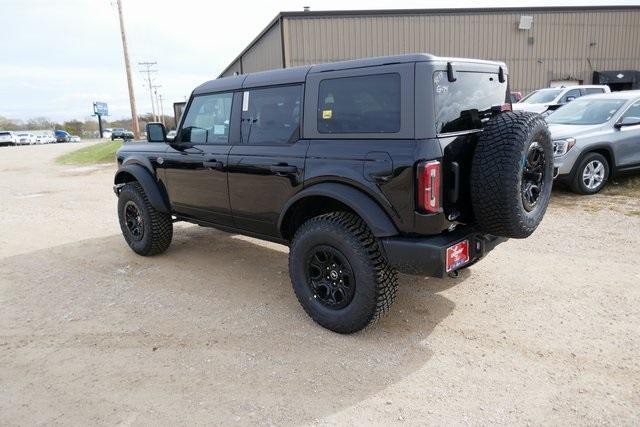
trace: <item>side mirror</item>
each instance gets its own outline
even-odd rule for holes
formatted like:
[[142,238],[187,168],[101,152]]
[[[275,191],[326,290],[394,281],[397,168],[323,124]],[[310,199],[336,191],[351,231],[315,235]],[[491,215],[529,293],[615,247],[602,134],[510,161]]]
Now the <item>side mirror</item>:
[[574,96],[568,96],[566,99],[565,103],[571,102],[572,101],[576,99],[576,97]]
[[155,122],[151,122],[146,125],[146,129],[147,139],[148,142],[166,142],[166,130],[163,124]]
[[640,125],[640,117],[627,116],[620,119],[614,126],[617,128],[628,126]]

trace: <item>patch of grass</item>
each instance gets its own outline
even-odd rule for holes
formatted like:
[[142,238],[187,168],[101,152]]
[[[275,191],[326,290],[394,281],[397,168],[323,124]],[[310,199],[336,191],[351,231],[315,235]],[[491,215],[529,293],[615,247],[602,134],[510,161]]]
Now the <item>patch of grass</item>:
[[111,141],[109,142],[100,142],[62,155],[55,159],[58,164],[74,165],[86,165],[104,163],[115,163],[115,153],[122,145],[122,141]]

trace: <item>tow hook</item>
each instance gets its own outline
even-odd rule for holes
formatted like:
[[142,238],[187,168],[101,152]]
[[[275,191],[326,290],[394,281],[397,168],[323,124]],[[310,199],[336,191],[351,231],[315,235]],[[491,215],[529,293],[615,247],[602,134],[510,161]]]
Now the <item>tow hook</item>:
[[458,278],[460,274],[458,270],[455,270],[448,273],[448,276],[453,279],[457,279]]

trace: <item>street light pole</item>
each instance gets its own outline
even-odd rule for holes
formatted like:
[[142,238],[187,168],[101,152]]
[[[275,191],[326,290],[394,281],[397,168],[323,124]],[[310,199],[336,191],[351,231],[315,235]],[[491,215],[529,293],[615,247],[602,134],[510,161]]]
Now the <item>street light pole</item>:
[[137,114],[135,97],[131,74],[128,50],[127,42],[124,23],[121,0],[116,0],[118,11],[121,34],[123,49],[129,96],[132,119],[132,130],[136,139],[140,139],[140,132]]

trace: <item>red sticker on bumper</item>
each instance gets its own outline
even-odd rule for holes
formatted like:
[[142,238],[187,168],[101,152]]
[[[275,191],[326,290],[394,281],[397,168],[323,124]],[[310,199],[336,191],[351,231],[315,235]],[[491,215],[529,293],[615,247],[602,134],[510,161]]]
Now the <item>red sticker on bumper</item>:
[[447,248],[446,255],[446,272],[449,272],[458,268],[459,268],[469,261],[469,241],[465,240]]

